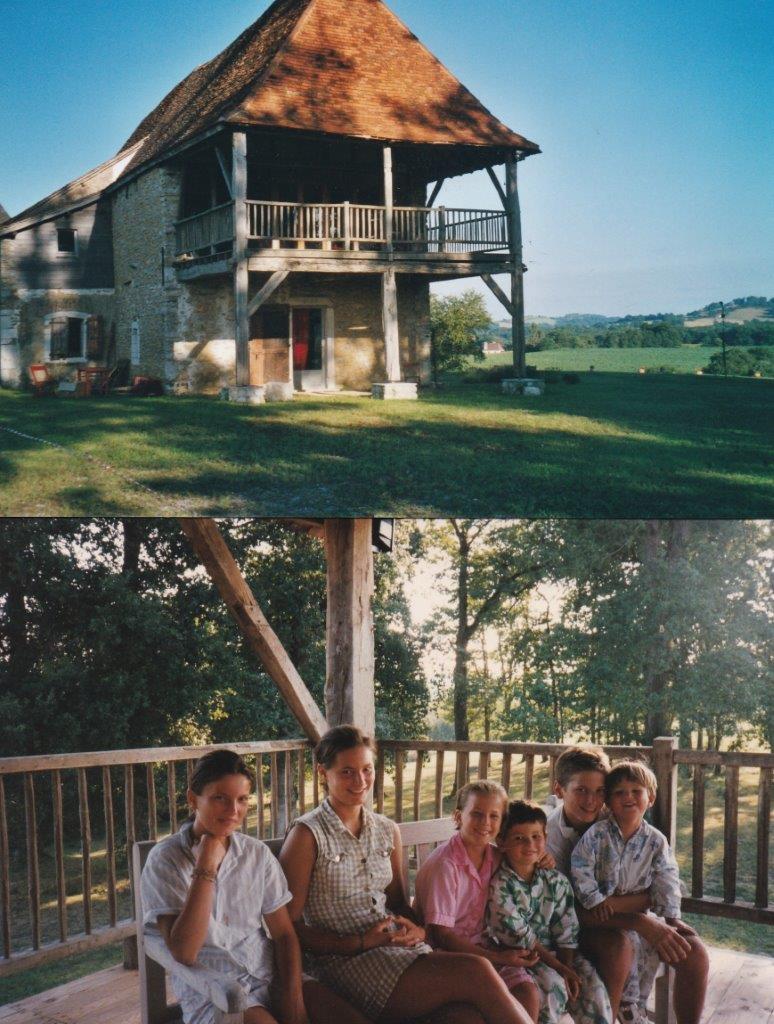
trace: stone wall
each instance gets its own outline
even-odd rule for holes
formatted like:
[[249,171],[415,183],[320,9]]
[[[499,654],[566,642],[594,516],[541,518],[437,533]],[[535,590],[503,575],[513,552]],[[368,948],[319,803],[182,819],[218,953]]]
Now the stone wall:
[[181,292],[172,263],[174,255],[174,224],[178,217],[180,190],[179,174],[166,168],[154,168],[121,188],[113,195],[113,241],[116,287],[116,358],[131,359],[132,325],[139,324],[139,360],[130,364],[130,374],[164,378],[166,365],[173,357],[174,343],[178,336],[178,304]]

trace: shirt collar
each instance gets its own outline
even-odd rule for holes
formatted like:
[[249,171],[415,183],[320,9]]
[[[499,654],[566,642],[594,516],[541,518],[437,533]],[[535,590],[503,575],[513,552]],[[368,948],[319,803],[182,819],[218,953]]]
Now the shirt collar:
[[542,882],[543,874],[543,869],[537,867],[530,882],[520,876],[508,863],[504,858],[499,869],[508,874],[510,878],[515,879],[523,888],[531,890],[540,882]]
[[327,816],[333,827],[357,842],[362,839],[370,832],[373,827],[374,815],[366,806],[362,806],[362,829],[359,837],[354,836],[337,814],[333,808],[328,797],[326,796],[321,805],[323,813]]
[[480,871],[476,868],[467,851],[459,831],[455,831],[449,842],[449,847],[452,859],[456,864],[468,871],[480,881],[481,874],[492,873],[492,864],[494,853],[494,847],[488,843]]
[[636,831],[627,839],[624,838],[621,830],[614,816],[610,814],[607,820],[609,831],[624,844],[639,835],[643,833],[646,823],[644,817],[641,821]]

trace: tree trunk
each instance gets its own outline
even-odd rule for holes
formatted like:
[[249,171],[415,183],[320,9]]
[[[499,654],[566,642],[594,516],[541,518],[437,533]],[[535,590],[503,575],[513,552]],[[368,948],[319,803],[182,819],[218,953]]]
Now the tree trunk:
[[141,541],[143,534],[142,521],[134,518],[125,518],[121,520],[123,535],[123,552],[121,574],[128,588],[136,593],[139,588],[139,568]]
[[453,679],[454,691],[454,713],[455,739],[465,741],[469,740],[468,698],[469,694],[468,682],[469,642],[468,605],[468,583],[470,547],[467,535],[458,532],[459,555],[457,624],[455,642],[455,658]]

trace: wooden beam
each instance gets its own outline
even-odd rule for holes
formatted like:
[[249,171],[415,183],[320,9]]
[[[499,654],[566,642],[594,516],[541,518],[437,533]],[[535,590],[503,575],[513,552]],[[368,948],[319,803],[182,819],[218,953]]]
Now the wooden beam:
[[390,267],[382,273],[382,313],[385,353],[385,377],[387,382],[399,382],[401,378],[396,276],[394,267]]
[[508,209],[508,200],[499,179],[491,167],[487,167],[486,170],[501,200],[503,207],[507,212]]
[[389,254],[393,251],[393,179],[392,150],[390,146],[383,145],[383,154],[384,193],[386,249]]
[[512,152],[506,160],[506,208],[508,223],[509,247],[513,264],[511,275],[512,333],[514,371],[517,378],[525,377],[525,354],[526,336],[524,316],[523,283],[522,233],[517,180],[517,152]]
[[252,316],[257,310],[277,289],[289,275],[289,271],[285,270],[279,270],[274,272],[267,282],[263,286],[249,301],[247,308],[248,316]]
[[513,305],[506,295],[500,287],[488,273],[480,275],[482,280],[501,303],[509,314],[513,317]]
[[198,557],[207,570],[251,649],[259,658],[278,688],[289,708],[308,737],[317,742],[328,727],[325,720],[291,660],[263,614],[214,520],[208,518],[180,519],[182,528]]
[[374,678],[374,648],[372,604],[374,587],[372,540],[372,521],[368,519],[326,519],[325,524],[325,543],[327,563],[326,678],[325,690],[326,718],[331,726],[347,723],[354,724],[373,737],[375,725]]
[[441,177],[436,183],[430,195],[427,200],[427,206],[431,207],[436,199],[446,179]]
[[231,191],[234,204],[234,298],[236,366],[236,385],[240,387],[249,385],[249,339],[248,286],[249,278],[247,252],[246,200],[247,196],[247,153],[246,134],[242,132],[234,132],[232,139],[232,184]]
[[225,162],[225,160],[219,146],[215,144],[214,149],[219,166],[221,170],[226,187],[230,198],[233,199],[233,189],[231,176]]

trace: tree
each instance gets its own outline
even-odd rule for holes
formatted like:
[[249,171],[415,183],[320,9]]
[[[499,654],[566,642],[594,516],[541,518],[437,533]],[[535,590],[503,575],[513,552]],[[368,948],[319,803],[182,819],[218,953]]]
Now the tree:
[[439,298],[431,295],[430,306],[431,344],[431,356],[433,379],[437,385],[440,372],[461,368],[471,358],[483,361],[482,336],[494,326],[486,310],[482,296],[473,290],[469,290],[458,296]]

